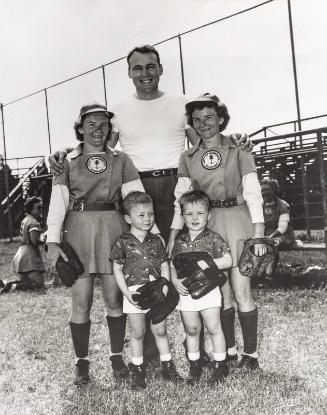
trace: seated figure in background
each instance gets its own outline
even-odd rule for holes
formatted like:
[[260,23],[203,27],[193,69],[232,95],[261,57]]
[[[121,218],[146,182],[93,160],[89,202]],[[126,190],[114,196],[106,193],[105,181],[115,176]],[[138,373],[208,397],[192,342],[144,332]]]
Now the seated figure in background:
[[263,200],[263,207],[265,223],[265,235],[274,239],[276,246],[281,247],[286,247],[295,243],[295,238],[293,230],[289,224],[290,218],[290,207],[288,203],[278,197],[279,190],[278,181],[271,179],[265,179],[261,181],[261,189]]

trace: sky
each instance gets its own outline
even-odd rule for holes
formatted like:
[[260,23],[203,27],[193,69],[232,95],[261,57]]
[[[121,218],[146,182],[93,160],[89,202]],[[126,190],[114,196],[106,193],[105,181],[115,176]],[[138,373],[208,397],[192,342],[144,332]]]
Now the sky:
[[[4,110],[7,158],[47,154],[49,149],[44,92],[11,105],[5,104],[31,93],[124,56],[136,45],[147,43],[151,44],[264,2],[247,0],[46,0],[0,0],[0,101],[5,105]],[[231,116],[228,132],[252,132],[266,125],[287,121],[297,117],[290,43],[287,0],[275,0],[258,8],[189,34],[182,36],[186,94],[192,97],[208,91],[216,93],[228,106]],[[301,116],[308,117],[327,113],[326,107],[327,85],[326,79],[327,49],[325,30],[326,0],[291,0],[299,89]],[[48,90],[51,143],[52,149],[76,144],[72,126],[82,105],[93,101],[104,102],[102,71],[97,71]],[[182,93],[178,41],[175,39],[158,46],[164,70],[159,89],[173,93]],[[133,93],[134,88],[127,74],[127,64],[125,60],[105,68],[109,106]],[[306,123],[303,128],[325,125],[326,118],[316,123]],[[3,143],[0,138],[0,154],[3,153]],[[288,131],[275,129],[281,133]]]

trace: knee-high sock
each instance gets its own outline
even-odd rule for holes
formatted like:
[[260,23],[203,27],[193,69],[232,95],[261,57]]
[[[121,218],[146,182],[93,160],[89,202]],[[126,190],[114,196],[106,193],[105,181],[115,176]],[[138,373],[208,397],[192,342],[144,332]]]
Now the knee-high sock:
[[106,316],[107,324],[108,324],[110,341],[111,349],[111,353],[122,353],[124,344],[125,333],[126,327],[126,313],[118,317]]
[[77,358],[84,358],[88,355],[89,341],[91,321],[89,321],[85,323],[79,323],[69,322],[75,353]]
[[200,315],[201,323],[201,329],[199,337],[199,345],[200,350],[205,350],[205,338],[204,323],[202,318]]
[[245,312],[238,311],[238,314],[242,331],[243,336],[244,348],[244,353],[249,354],[256,352],[257,348],[257,334],[258,314],[258,310],[256,307],[253,311]]
[[235,311],[234,307],[229,307],[231,308],[225,309],[227,310],[221,309],[221,323],[226,342],[226,347],[227,349],[231,348],[235,346]]

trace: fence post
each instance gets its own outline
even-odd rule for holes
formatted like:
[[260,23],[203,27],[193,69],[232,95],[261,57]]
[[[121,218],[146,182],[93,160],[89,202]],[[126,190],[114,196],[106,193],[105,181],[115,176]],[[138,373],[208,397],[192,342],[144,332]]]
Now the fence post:
[[3,169],[4,167],[5,184],[7,200],[7,206],[8,228],[9,237],[10,241],[12,241],[13,235],[13,224],[11,206],[9,196],[10,192],[9,175],[8,176],[9,170],[9,166],[7,166],[7,159],[6,144],[5,133],[4,118],[3,105],[1,102],[0,106],[1,110],[2,128],[3,141],[4,153],[4,164]]
[[181,68],[182,86],[183,93],[185,96],[185,85],[184,70],[183,59],[182,50],[181,35],[178,35],[179,44],[179,48],[180,60]]
[[51,141],[50,126],[49,119],[48,102],[47,94],[47,90],[45,87],[44,91],[45,97],[46,110],[47,122],[48,135],[49,147],[50,155],[52,152]]
[[322,140],[322,134],[320,130],[317,134],[317,141],[318,155],[319,169],[319,173],[321,192],[323,210],[324,224],[324,237],[326,246],[327,248],[327,198],[326,177],[326,173],[324,167],[324,158]]
[[107,108],[107,98],[106,85],[106,81],[105,68],[102,64],[102,71],[103,79],[104,91],[105,105]]

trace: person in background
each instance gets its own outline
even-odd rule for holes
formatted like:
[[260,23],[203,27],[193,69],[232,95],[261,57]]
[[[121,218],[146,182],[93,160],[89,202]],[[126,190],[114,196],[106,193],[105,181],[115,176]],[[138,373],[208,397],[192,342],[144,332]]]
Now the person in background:
[[68,156],[63,163],[64,171],[58,176],[54,176],[47,223],[48,227],[47,241],[49,258],[53,267],[60,255],[66,261],[67,258],[59,245],[61,238],[70,244],[82,263],[85,270],[71,288],[72,305],[69,321],[76,359],[74,384],[81,385],[89,383],[89,340],[91,324],[90,315],[93,298],[94,276],[100,276],[102,291],[107,314],[106,319],[108,324],[111,350],[110,357],[114,377],[119,380],[128,377],[128,370],[122,358],[125,332],[126,318],[122,310],[122,296],[113,274],[112,263],[109,259],[111,248],[118,237],[128,228],[120,211],[120,202],[131,190],[144,190],[137,171],[129,157],[124,153],[110,148],[107,143],[111,130],[111,120],[113,113],[107,110],[105,106],[95,103],[82,107],[74,127],[76,138],[80,143]]
[[44,278],[45,268],[39,247],[45,244],[45,239],[41,238],[42,228],[41,223],[43,216],[43,203],[42,198],[34,196],[26,199],[24,206],[26,215],[21,223],[20,230],[20,246],[12,262],[12,270],[20,275],[20,280],[12,281],[8,282],[1,291],[1,293],[6,293],[10,291],[23,291],[44,288]]
[[[174,245],[176,236],[184,224],[180,206],[178,202],[182,194],[191,189],[198,189],[203,191],[209,196],[211,209],[211,216],[208,222],[208,228],[218,233],[230,247],[233,262],[229,279],[221,289],[223,296],[223,309],[221,315],[222,325],[226,340],[227,348],[227,360],[237,360],[234,325],[235,319],[235,312],[232,300],[233,295],[237,304],[239,318],[243,336],[244,345],[241,360],[239,364],[240,368],[251,370],[259,368],[257,348],[257,332],[258,312],[251,289],[250,279],[240,274],[238,264],[245,240],[249,238],[258,238],[264,236],[264,223],[261,191],[253,156],[233,144],[229,138],[222,134],[230,119],[227,107],[216,95],[207,93],[187,103],[186,108],[188,123],[194,127],[200,137],[197,144],[183,153],[180,158],[178,172],[178,181],[175,191],[176,200],[175,205],[175,213],[167,249],[171,252]],[[259,256],[265,254],[267,247],[263,244],[255,244],[255,254]]]
[[292,228],[289,224],[290,220],[290,207],[288,203],[278,197],[279,189],[277,180],[269,179],[264,179],[260,182],[263,201],[263,209],[265,224],[265,235],[274,240],[276,246],[281,248],[289,246],[295,243],[295,236]]

